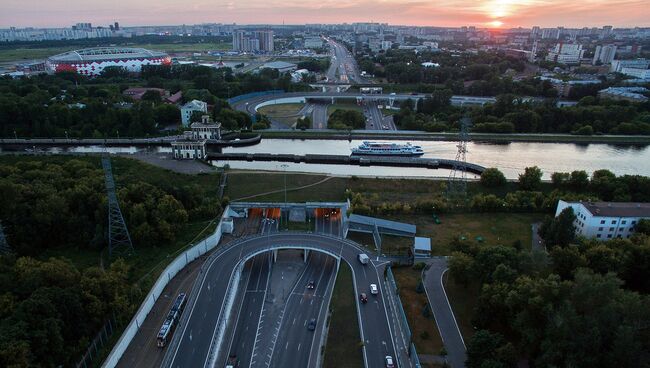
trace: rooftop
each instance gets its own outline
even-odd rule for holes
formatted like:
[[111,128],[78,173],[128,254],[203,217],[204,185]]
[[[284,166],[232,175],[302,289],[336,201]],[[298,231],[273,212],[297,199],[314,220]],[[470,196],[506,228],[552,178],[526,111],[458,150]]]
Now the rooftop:
[[650,203],[620,202],[582,202],[582,204],[593,216],[612,217],[650,217]]
[[295,64],[282,61],[275,61],[273,62],[265,63],[262,68],[280,69],[293,68],[298,66]]
[[196,109],[200,110],[204,109],[207,104],[208,103],[198,100],[192,100],[183,105],[182,108],[187,109]]
[[163,52],[152,51],[141,48],[106,47],[101,47],[97,48],[90,48],[72,51],[60,54],[50,57],[50,60],[57,61],[89,61],[113,59],[132,58],[166,57],[168,55]]

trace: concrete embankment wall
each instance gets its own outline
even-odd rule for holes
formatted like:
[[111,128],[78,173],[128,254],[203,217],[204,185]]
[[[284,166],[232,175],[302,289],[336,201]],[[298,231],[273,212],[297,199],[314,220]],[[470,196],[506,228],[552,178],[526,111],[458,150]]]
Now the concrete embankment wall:
[[[112,368],[116,366],[123,354],[142,325],[157,300],[162,294],[164,289],[173,277],[186,266],[197,258],[215,248],[221,239],[222,233],[222,221],[220,221],[214,233],[202,240],[198,242],[178,256],[169,264],[161,274],[125,330],[102,365],[103,368]],[[224,214],[228,213],[228,208],[225,208]]]

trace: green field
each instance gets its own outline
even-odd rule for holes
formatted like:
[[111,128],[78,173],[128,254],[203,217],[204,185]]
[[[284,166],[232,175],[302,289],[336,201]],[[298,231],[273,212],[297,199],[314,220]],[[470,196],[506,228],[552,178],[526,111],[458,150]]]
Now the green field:
[[280,116],[294,115],[298,113],[305,105],[301,103],[289,103],[287,104],[277,104],[269,105],[259,108],[258,111],[259,112],[270,117],[276,117]]
[[436,355],[440,353],[443,343],[438,331],[435,321],[432,314],[426,318],[423,313],[424,306],[428,304],[427,298],[425,292],[417,293],[416,289],[421,279],[421,271],[408,267],[392,268],[394,276],[399,288],[399,293],[408,321],[412,334],[412,340],[416,347],[418,354],[427,354]]
[[328,106],[328,112],[327,110],[328,116],[329,116],[335,112],[337,110],[349,110],[361,112],[364,111],[362,107],[356,104],[352,103],[336,103]]
[[269,105],[259,108],[258,111],[260,113],[289,126],[294,125],[297,121],[299,117],[297,115],[304,106],[304,104],[298,103],[293,103],[289,104],[277,104]]
[[352,274],[349,265],[343,262],[339,269],[330,304],[330,311],[328,336],[325,350],[323,368],[358,368],[363,367],[362,344],[358,326],[356,307],[356,297],[353,288]]

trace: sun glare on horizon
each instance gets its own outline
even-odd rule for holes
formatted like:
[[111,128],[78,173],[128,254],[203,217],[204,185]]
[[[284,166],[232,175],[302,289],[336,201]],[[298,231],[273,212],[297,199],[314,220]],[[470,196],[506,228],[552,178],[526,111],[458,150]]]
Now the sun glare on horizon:
[[493,28],[499,28],[503,26],[505,24],[501,21],[497,20],[489,22],[488,21],[487,25]]

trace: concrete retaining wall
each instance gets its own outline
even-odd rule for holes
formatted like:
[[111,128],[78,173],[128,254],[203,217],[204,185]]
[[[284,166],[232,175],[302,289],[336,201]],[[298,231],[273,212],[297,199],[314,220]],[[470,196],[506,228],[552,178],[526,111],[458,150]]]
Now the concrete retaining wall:
[[[115,367],[143,323],[159,297],[170,280],[180,271],[191,262],[214,248],[220,241],[222,234],[222,222],[221,219],[214,233],[197,243],[181,254],[165,268],[143,302],[118,341],[115,345],[107,358],[102,365],[103,368],[110,368]],[[228,207],[224,212],[228,213]]]

